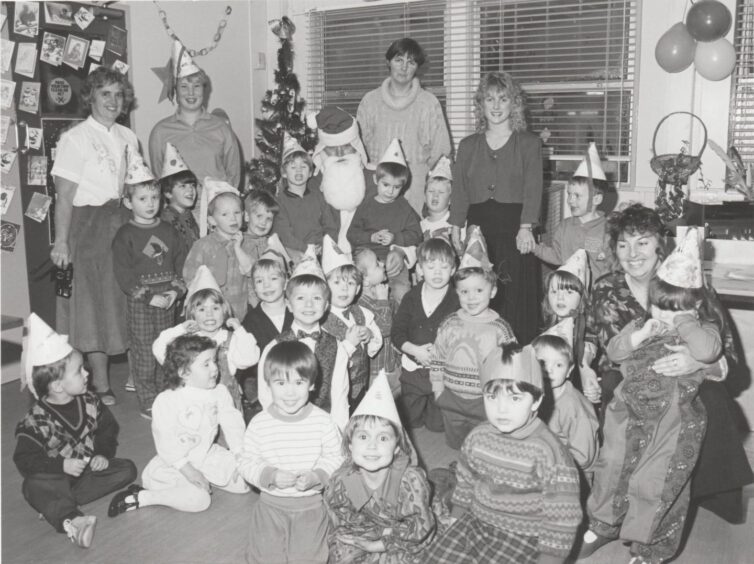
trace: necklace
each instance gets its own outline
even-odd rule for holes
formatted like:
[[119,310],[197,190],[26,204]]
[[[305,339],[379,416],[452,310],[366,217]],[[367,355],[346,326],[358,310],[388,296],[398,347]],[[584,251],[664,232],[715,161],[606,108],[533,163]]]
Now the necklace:
[[[225,17],[219,22],[217,30],[213,37],[213,41],[209,47],[205,47],[199,50],[186,49],[190,56],[194,57],[199,56],[205,56],[216,48],[220,41],[223,33],[227,25],[228,17],[232,12],[231,6],[226,6],[225,11]],[[182,43],[170,26],[167,20],[167,15],[164,9],[161,8],[157,0],[153,0],[153,2],[157,8],[164,27],[169,37],[174,40]]]

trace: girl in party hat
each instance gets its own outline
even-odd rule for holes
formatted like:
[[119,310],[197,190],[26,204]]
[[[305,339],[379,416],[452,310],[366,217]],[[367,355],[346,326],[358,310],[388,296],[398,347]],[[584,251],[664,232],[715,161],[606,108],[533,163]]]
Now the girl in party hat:
[[608,343],[607,353],[611,361],[620,363],[623,379],[606,411],[604,426],[605,441],[597,464],[593,489],[588,501],[589,529],[585,534],[580,557],[586,557],[605,544],[617,538],[632,542],[632,563],[658,563],[673,558],[679,546],[689,505],[691,473],[697,461],[706,426],[706,412],[697,392],[704,377],[703,370],[681,377],[666,377],[654,371],[653,364],[667,355],[667,345],[685,344],[693,357],[704,364],[716,361],[722,353],[721,330],[723,319],[707,298],[703,282],[697,229],[690,227],[675,250],[658,269],[649,286],[650,319],[632,321]]
[[414,562],[420,558],[434,537],[436,521],[430,506],[430,487],[424,471],[412,463],[412,449],[399,417],[387,378],[383,372],[377,377],[352,415],[344,431],[343,442],[344,465],[332,475],[325,493],[325,500],[331,525],[329,537],[330,561],[334,563],[395,564]]

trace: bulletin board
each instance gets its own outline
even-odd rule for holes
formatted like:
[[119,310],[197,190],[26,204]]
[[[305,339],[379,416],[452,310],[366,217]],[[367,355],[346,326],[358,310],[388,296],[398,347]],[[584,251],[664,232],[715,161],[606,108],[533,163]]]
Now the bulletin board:
[[[54,162],[56,145],[61,133],[87,117],[88,111],[80,95],[81,87],[89,73],[100,65],[112,66],[124,73],[128,73],[128,39],[125,11],[78,2],[3,2],[5,19],[2,31],[2,111],[4,116],[12,115],[1,124],[11,132],[3,144],[3,155],[14,153],[19,176],[19,185],[15,197],[20,198],[24,212],[22,226],[25,238],[31,309],[55,327],[56,298],[54,280],[55,269],[49,256],[54,237],[54,186],[50,171]],[[128,126],[128,116],[123,116],[118,122]],[[3,276],[13,275],[4,271]]]

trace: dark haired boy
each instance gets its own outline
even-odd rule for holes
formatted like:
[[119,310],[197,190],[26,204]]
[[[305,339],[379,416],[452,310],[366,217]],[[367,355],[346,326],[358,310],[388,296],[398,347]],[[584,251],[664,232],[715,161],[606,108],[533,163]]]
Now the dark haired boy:
[[161,219],[175,228],[183,240],[186,248],[189,249],[199,238],[199,227],[194,216],[193,210],[195,206],[197,194],[197,178],[188,168],[177,149],[173,144],[167,141],[165,149],[165,157],[162,169],[162,175],[159,180],[164,202],[161,214]]

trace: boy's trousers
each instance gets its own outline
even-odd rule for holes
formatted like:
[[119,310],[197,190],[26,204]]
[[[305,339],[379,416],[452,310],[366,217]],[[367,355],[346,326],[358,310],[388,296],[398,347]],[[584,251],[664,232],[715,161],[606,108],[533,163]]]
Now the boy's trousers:
[[83,515],[77,506],[86,504],[125,487],[137,478],[137,468],[131,460],[114,458],[109,460],[109,466],[105,470],[94,472],[87,466],[78,478],[62,473],[40,473],[29,475],[23,482],[22,491],[25,499],[38,512],[59,532],[64,532],[63,521]]
[[445,388],[437,399],[436,404],[441,409],[447,445],[456,450],[460,449],[467,435],[478,425],[486,420],[483,397],[465,398]]
[[440,432],[444,430],[442,413],[436,403],[429,377],[429,369],[423,368],[412,371],[402,368],[400,379],[400,388],[401,392],[396,402],[404,420],[409,428],[418,428],[425,424],[427,429],[434,432]]
[[127,320],[130,346],[129,351],[129,359],[130,371],[133,378],[140,410],[145,411],[151,408],[156,395],[163,391],[164,385],[164,379],[162,369],[154,357],[151,346],[163,330],[174,327],[175,321],[175,304],[167,309],[156,308],[138,300],[128,297],[127,302]]

